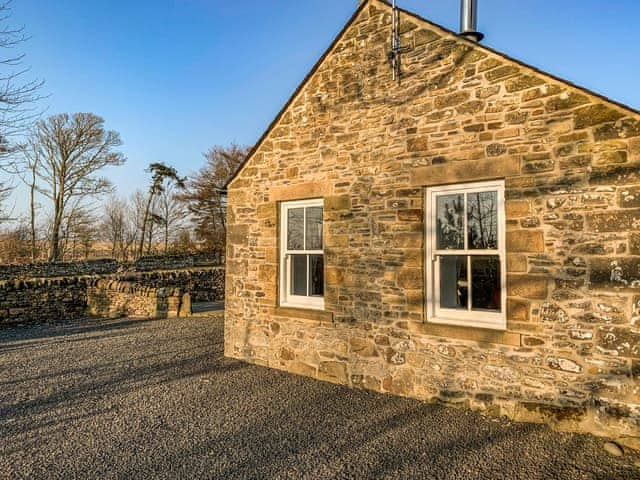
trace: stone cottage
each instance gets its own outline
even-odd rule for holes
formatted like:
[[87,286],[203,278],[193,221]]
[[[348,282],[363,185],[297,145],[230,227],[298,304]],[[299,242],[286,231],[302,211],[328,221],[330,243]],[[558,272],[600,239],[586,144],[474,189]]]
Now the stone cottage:
[[388,59],[393,8],[382,0],[365,0],[285,106],[229,184],[225,332],[225,355],[246,361],[349,386],[457,405],[527,421],[545,421],[559,428],[607,435],[630,445],[640,446],[640,112],[522,63],[401,9],[398,36],[403,47],[399,82],[393,80]]

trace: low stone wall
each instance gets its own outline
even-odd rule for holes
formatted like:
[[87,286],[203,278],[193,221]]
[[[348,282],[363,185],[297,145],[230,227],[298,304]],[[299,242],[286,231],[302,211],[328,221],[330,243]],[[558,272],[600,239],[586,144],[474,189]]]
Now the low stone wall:
[[213,268],[116,274],[104,276],[83,276],[4,281],[0,281],[0,325],[48,323],[92,317],[109,317],[127,316],[147,318],[161,318],[187,315],[190,311],[191,301],[219,301],[224,298],[224,268]]
[[90,283],[91,278],[73,277],[71,278],[20,280],[8,282],[0,282],[0,325],[7,324],[21,324],[55,322],[64,319],[72,320],[86,317],[86,308],[87,288]]
[[203,253],[164,256],[164,255],[142,257],[135,262],[119,262],[114,259],[99,259],[73,262],[39,263],[0,265],[0,281],[5,280],[44,278],[115,274],[119,272],[147,272],[161,270],[178,270],[188,268],[197,269],[205,267],[211,267],[220,266],[222,261],[219,254],[208,252]]
[[223,264],[224,260],[218,253],[208,252],[203,252],[192,254],[161,256],[145,256],[136,261],[134,265],[135,271],[170,270],[174,270],[194,267],[215,266],[219,266]]
[[210,267],[209,268],[189,269],[167,271],[163,270],[159,271],[143,272],[128,272],[124,274],[118,275],[118,279],[134,283],[141,286],[155,288],[164,288],[168,286],[181,289],[184,292],[189,292],[193,302],[206,302],[219,301],[224,298],[224,280],[225,272],[223,267]]
[[43,263],[38,263],[7,265],[0,265],[0,280],[28,279],[39,278],[64,277],[112,274],[117,273],[121,267],[120,263],[113,259],[102,259],[98,260],[93,260],[77,262]]
[[141,286],[125,281],[104,279],[98,281],[87,288],[87,314],[92,317],[109,318],[114,318],[126,316],[140,318],[158,318],[167,316],[167,295],[164,289],[159,289]]

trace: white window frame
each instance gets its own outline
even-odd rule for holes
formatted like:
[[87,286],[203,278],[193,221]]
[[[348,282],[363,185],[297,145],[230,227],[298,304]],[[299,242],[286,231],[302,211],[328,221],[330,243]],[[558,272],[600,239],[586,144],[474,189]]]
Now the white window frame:
[[[425,194],[425,235],[426,239],[425,260],[425,273],[426,297],[425,312],[427,321],[433,323],[501,330],[506,330],[506,299],[507,295],[506,286],[506,230],[504,188],[504,180],[466,183],[432,187],[427,188]],[[447,250],[439,251],[436,247],[436,231],[437,219],[436,196],[443,194],[452,194],[459,193],[464,194],[487,191],[497,191],[498,203],[497,207],[498,221],[498,250],[490,250],[467,249],[459,250]],[[469,261],[471,256],[498,256],[500,261],[501,295],[501,308],[500,312],[477,311],[440,308],[439,273],[440,269],[439,260],[440,254],[469,256]],[[465,247],[467,247],[467,216],[465,203],[464,225],[465,239]],[[469,298],[471,298],[472,285],[469,285]],[[467,268],[470,275],[470,265]]]
[[[319,255],[323,255],[323,265],[324,263],[324,234],[322,240],[323,250],[288,250],[287,245],[287,230],[288,210],[294,208],[323,207],[324,212],[324,203],[322,198],[314,199],[301,200],[281,202],[280,207],[280,274],[279,293],[280,305],[286,307],[324,310],[324,297],[301,296],[291,294],[291,255],[296,254]],[[306,229],[306,212],[303,223]],[[323,222],[323,232],[324,230],[324,220]],[[307,272],[309,267],[307,263]]]

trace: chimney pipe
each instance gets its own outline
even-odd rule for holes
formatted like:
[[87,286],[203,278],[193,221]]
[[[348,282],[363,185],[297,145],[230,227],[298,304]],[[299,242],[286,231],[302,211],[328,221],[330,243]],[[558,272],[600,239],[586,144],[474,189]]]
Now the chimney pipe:
[[479,42],[484,38],[483,34],[477,31],[477,0],[461,0],[461,18],[460,35],[461,35],[473,41]]

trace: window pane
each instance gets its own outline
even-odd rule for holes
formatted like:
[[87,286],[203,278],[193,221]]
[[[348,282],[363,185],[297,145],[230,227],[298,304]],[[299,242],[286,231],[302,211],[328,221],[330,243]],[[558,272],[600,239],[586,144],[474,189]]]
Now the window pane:
[[448,255],[439,257],[440,271],[440,308],[462,309],[465,310],[468,308],[468,287],[467,264],[467,256]]
[[307,255],[291,255],[291,294],[296,295],[307,296]]
[[467,207],[468,249],[498,249],[498,234],[497,230],[498,220],[497,202],[498,197],[496,191],[468,193],[467,197]]
[[323,209],[322,207],[310,207],[306,209],[306,250],[322,250],[322,231]]
[[323,256],[324,255],[309,255],[309,280],[310,296],[323,296],[324,286]]
[[447,195],[437,196],[436,205],[436,209],[437,249],[464,249],[464,217],[464,196],[461,194]]
[[501,311],[500,264],[499,256],[478,256],[471,258],[472,304],[472,309],[479,310],[488,310]]
[[304,250],[304,208],[293,208],[287,210],[287,248],[290,250]]

